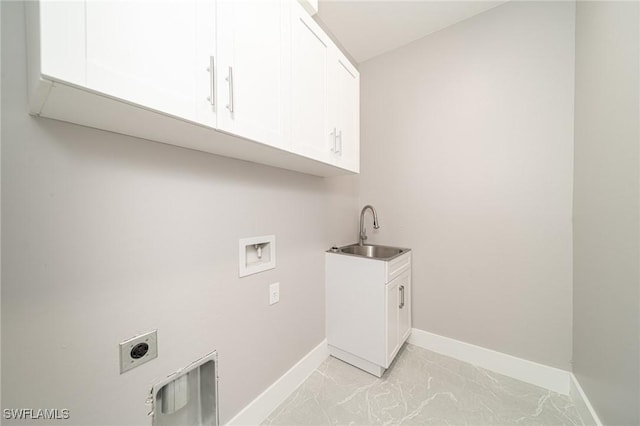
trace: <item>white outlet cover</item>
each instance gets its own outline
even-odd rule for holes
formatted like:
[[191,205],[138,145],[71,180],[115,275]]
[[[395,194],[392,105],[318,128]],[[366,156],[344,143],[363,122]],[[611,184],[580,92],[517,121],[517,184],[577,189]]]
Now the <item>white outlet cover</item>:
[[[157,330],[153,330],[153,331],[136,336],[126,340],[120,343],[120,374],[121,374],[153,359],[157,358],[158,354],[157,343]],[[138,358],[132,357],[131,352],[139,344],[145,344],[149,346],[145,354]]]
[[272,305],[279,302],[279,283],[274,283],[269,286],[269,297],[270,305]]

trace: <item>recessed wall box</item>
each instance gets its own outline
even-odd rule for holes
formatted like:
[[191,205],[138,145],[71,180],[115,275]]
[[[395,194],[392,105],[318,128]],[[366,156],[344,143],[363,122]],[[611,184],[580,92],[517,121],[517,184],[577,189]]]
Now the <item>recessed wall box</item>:
[[244,238],[239,240],[239,276],[242,277],[275,268],[276,264],[276,256],[275,235],[269,235],[260,237]]
[[153,426],[176,426],[180,425],[215,426],[219,425],[218,416],[218,392],[217,388],[218,372],[217,352],[215,351],[194,362],[185,368],[174,373],[153,387],[151,391]]

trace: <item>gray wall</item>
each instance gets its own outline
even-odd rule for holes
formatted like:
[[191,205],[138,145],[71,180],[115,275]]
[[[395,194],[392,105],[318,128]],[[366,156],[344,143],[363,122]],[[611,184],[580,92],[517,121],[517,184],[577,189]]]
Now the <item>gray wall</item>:
[[[226,422],[324,339],[324,254],[331,234],[337,240],[345,224],[329,227],[328,199],[344,202],[340,187],[334,191],[330,182],[322,179],[44,119],[27,115],[23,5],[17,2],[2,2],[2,348],[2,407],[69,408],[72,417],[66,424],[149,424],[145,400],[152,384],[214,349],[219,350],[221,421]],[[238,238],[276,234],[278,251],[277,269],[238,279]],[[118,364],[118,343],[132,335],[158,328],[159,358],[120,376]],[[268,305],[268,284],[280,281],[281,303]]]
[[640,10],[637,2],[585,2],[577,4],[576,35],[575,168],[574,199],[574,315],[573,366],[574,372],[601,419],[607,425],[640,425],[639,365],[640,361],[639,294],[640,283],[639,266],[640,197],[639,176],[639,99]]
[[381,228],[370,241],[411,247],[414,251],[414,282],[413,321],[417,328],[563,369],[571,368],[572,243],[571,228],[574,59],[574,4],[570,2],[510,2],[384,55],[361,64],[361,132],[363,145],[359,181],[359,206],[370,203],[378,209]]
[[[1,243],[0,245],[0,318],[1,316],[1,303],[2,273],[1,275],[2,266]],[[0,184],[1,182],[1,168],[2,137],[2,133],[0,129]],[[0,46],[2,39],[2,30],[1,32],[2,24],[2,12],[1,14],[2,9],[0,6]],[[0,401],[2,401],[2,388],[1,384],[2,382],[2,372],[0,367]],[[0,325],[0,366],[1,366],[2,359],[1,354],[2,354],[1,329]],[[0,126],[2,122],[2,106],[0,101]],[[2,201],[0,195],[0,223],[1,225],[1,221]],[[2,99],[2,86],[0,83],[0,100]],[[2,227],[0,226],[0,240],[1,242]],[[0,54],[0,70],[2,69],[1,64],[2,62]]]

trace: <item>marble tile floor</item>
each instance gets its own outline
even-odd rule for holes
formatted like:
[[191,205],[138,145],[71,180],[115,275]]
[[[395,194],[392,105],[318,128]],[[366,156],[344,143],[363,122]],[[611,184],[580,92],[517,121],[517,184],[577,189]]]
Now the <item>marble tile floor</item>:
[[380,379],[335,358],[330,357],[284,402],[264,421],[264,425],[584,425],[576,408],[569,397],[486,370],[406,343],[391,366]]

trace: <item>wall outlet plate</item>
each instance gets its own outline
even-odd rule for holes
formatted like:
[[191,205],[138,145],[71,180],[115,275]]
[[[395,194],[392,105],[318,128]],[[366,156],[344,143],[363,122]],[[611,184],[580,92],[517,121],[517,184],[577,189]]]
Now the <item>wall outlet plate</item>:
[[269,286],[269,293],[270,305],[272,305],[279,302],[279,283],[274,283]]
[[120,374],[130,370],[153,359],[157,358],[158,354],[157,343],[157,330],[153,330],[153,331],[130,338],[120,343],[119,347],[120,351]]

